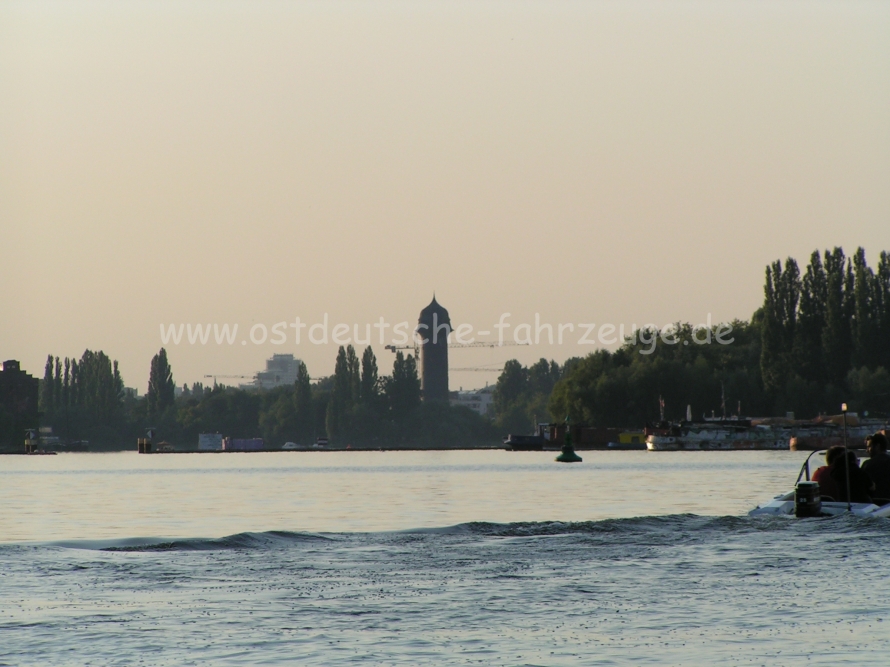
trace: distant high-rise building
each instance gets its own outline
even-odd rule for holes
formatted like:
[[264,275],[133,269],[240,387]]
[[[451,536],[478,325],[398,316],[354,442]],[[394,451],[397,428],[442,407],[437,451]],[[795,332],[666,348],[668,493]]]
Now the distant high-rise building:
[[273,354],[272,358],[266,360],[266,369],[257,373],[254,382],[255,387],[261,389],[270,389],[276,387],[287,385],[291,385],[296,382],[300,361],[291,354]]
[[464,391],[462,388],[459,390],[450,393],[450,404],[453,406],[461,406],[469,408],[482,416],[489,416],[493,407],[493,396],[494,386],[487,386],[482,389]]
[[421,387],[422,401],[449,401],[448,378],[448,336],[452,330],[448,311],[436,302],[435,294],[430,304],[421,311],[416,331],[421,340],[420,347]]

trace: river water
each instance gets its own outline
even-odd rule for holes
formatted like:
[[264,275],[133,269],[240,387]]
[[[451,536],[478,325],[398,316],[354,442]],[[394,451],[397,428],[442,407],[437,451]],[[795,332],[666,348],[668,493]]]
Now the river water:
[[890,521],[844,517],[806,520],[745,517],[751,507],[790,487],[805,454],[788,452],[582,452],[583,464],[556,464],[552,452],[438,451],[139,455],[132,453],[0,458],[0,665],[355,665],[712,665],[890,665]]

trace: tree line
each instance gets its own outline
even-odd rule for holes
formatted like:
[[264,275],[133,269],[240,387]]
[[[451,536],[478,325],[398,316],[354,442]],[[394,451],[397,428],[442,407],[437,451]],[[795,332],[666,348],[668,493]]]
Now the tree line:
[[[723,324],[707,330],[676,322],[668,342],[657,331],[643,330],[635,333],[616,351],[599,350],[582,359],[569,360],[546,403],[552,419],[561,421],[566,418],[603,427],[638,427],[661,418],[683,419],[687,405],[692,405],[695,417],[715,415],[783,416],[792,411],[798,419],[838,413],[843,401],[853,410],[879,415],[890,413],[890,254],[881,252],[876,270],[868,266],[862,247],[849,259],[841,248],[812,253],[803,275],[793,257],[765,267],[764,302],[748,321],[732,321],[731,344],[698,344],[699,339],[715,338]],[[495,397],[515,395],[512,385],[519,373],[513,361],[499,379]],[[505,419],[501,407],[496,419]]]
[[890,367],[890,255],[882,251],[876,271],[867,265],[864,249],[859,248],[851,258],[846,258],[842,247],[821,254],[813,251],[803,276],[794,258],[775,262],[766,268],[765,298],[762,310],[762,344],[760,361],[764,393],[775,406],[808,410],[837,410],[838,398],[847,393],[853,394],[864,407],[875,403],[872,409],[885,409],[887,372]]
[[543,359],[527,367],[515,360],[507,361],[494,389],[492,411],[486,419],[467,409],[422,400],[415,356],[397,353],[391,375],[381,377],[372,347],[366,347],[360,356],[352,346],[338,348],[333,375],[312,380],[302,363],[295,384],[262,392],[196,383],[176,395],[173,373],[164,348],[151,360],[147,394],[139,398],[125,394],[117,363],[102,352],[85,351],[80,359],[48,357],[39,395],[44,422],[72,439],[82,438],[123,446],[153,425],[171,442],[195,442],[200,432],[219,432],[236,437],[262,437],[273,447],[290,440],[304,444],[326,435],[334,444],[362,446],[425,446],[494,441],[500,434],[531,432],[536,421],[571,421],[606,427],[639,427],[662,418],[681,419],[690,404],[695,415],[784,416],[788,411],[803,419],[837,411],[843,401],[854,411],[890,415],[890,254],[881,252],[876,269],[868,266],[863,248],[847,258],[842,248],[813,252],[803,273],[793,257],[766,266],[763,305],[747,320],[731,321],[731,344],[699,344],[702,339],[715,340],[723,324],[706,330],[675,322],[669,335],[649,328],[634,332],[617,351],[600,350],[561,364]]
[[327,437],[333,445],[363,447],[444,446],[459,444],[489,444],[496,442],[497,431],[487,419],[466,408],[436,402],[422,403],[416,357],[397,352],[392,374],[381,377],[373,350],[369,345],[359,358],[353,346],[339,347],[333,376],[311,379],[304,363],[299,364],[296,381],[291,385],[260,391],[215,384],[211,387],[196,383],[177,392],[171,365],[163,348],[151,360],[147,393],[139,399],[125,392],[116,361],[112,361],[102,352],[86,351],[80,360],[49,357],[39,393],[43,424],[52,426],[55,433],[69,440],[86,439],[100,447],[128,448],[133,439],[144,436],[145,428],[154,427],[158,438],[186,447],[196,446],[198,433],[215,432],[238,438],[264,437],[268,446],[278,447],[288,441],[311,445],[318,437]]
[[69,439],[74,439],[73,433],[89,432],[101,438],[112,434],[126,419],[124,386],[116,360],[112,361],[103,351],[96,352],[86,349],[80,359],[48,356],[39,392],[39,406],[43,416],[43,422],[52,424],[55,430]]
[[[578,360],[571,360],[561,367],[557,362],[541,358],[538,362],[527,367],[514,360],[507,361],[499,377],[493,393],[493,421],[503,433],[523,434],[533,430],[537,422],[550,421],[551,415],[548,404],[554,388],[557,384]],[[555,418],[561,420],[565,415]]]

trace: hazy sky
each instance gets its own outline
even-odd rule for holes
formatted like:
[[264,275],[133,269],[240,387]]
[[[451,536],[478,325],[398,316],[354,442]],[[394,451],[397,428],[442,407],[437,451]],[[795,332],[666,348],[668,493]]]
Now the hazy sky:
[[[634,324],[747,318],[761,304],[764,265],[790,255],[804,262],[813,248],[865,246],[871,263],[890,245],[890,6],[886,2],[412,2],[0,3],[0,285],[0,358],[19,358],[28,371],[41,376],[46,355],[79,356],[88,346],[119,360],[126,384],[145,392],[150,358],[161,346],[160,323],[238,323],[235,345],[167,344],[175,380],[192,382],[207,374],[252,374],[274,352],[292,352],[306,361],[312,376],[331,374],[337,345],[295,344],[292,327],[285,345],[242,343],[252,325],[287,321],[342,323],[413,322],[434,291],[454,321],[489,331],[504,311],[513,326],[522,322]],[[452,367],[586,354],[577,329],[561,345],[451,352]],[[482,385],[497,374],[453,373],[451,387]],[[383,372],[392,362],[371,332]]]

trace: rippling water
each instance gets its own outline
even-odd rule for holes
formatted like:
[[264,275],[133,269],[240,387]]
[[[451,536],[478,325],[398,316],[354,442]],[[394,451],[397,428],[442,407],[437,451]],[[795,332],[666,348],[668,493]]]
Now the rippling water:
[[749,507],[790,486],[803,455],[785,452],[699,453],[585,452],[583,465],[553,464],[551,453],[460,452],[348,453],[140,456],[134,454],[1,457],[0,574],[0,665],[470,664],[521,665],[885,665],[890,663],[890,521],[846,518],[799,520],[745,518]]

